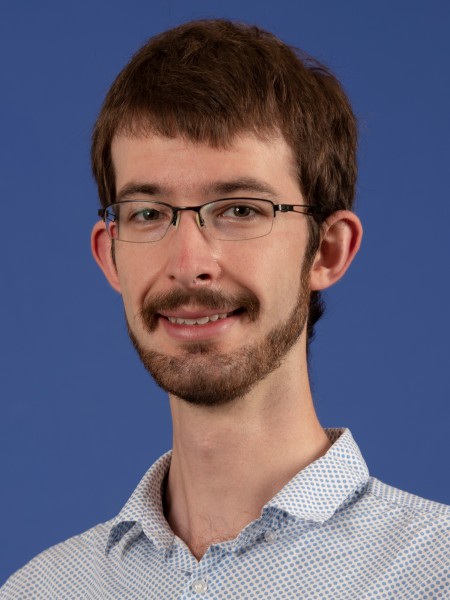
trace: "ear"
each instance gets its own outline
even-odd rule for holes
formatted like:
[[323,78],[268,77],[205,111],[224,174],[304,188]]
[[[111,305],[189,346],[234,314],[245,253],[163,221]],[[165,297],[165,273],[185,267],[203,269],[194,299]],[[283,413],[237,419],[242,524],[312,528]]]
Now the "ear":
[[112,241],[107,232],[103,221],[99,221],[94,225],[91,237],[91,248],[93,256],[99,266],[110,284],[117,292],[121,293],[121,289],[116,267],[112,255]]
[[354,258],[361,244],[363,229],[359,219],[352,211],[336,211],[322,224],[321,235],[321,241],[310,272],[310,290],[323,290],[334,284],[344,275]]

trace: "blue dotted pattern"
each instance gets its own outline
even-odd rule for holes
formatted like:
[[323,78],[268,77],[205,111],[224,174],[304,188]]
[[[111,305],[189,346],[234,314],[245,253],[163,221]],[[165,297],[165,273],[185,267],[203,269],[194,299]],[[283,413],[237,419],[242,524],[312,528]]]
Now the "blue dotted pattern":
[[1,600],[86,598],[93,599],[218,599],[330,599],[334,600],[395,599],[450,599],[450,507],[419,498],[386,485],[369,476],[366,465],[349,430],[326,430],[333,445],[325,455],[300,472],[263,508],[260,518],[247,525],[235,539],[212,545],[198,563],[185,544],[172,533],[163,515],[161,492],[171,459],[170,452],[161,457],[146,474],[123,509],[117,517],[42,553],[11,577],[0,590]]

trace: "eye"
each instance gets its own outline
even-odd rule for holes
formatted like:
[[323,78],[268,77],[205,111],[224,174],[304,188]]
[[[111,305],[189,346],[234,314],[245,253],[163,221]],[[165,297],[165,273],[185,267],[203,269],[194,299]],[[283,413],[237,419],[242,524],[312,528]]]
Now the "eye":
[[164,217],[164,213],[157,209],[152,207],[147,207],[138,209],[131,211],[127,217],[127,219],[129,222],[138,224],[147,223],[158,221],[163,217]]
[[156,220],[160,218],[160,211],[157,210],[153,208],[148,208],[135,213],[132,217],[136,219],[141,219],[145,221],[149,221]]
[[233,216],[238,217],[247,217],[253,215],[255,212],[253,208],[248,206],[235,206],[233,207],[232,208]]
[[228,239],[241,238],[245,229],[248,236],[249,231],[258,228],[270,229],[270,225],[273,218],[273,204],[268,201],[260,199],[244,198],[230,198],[213,202],[206,206],[207,210],[204,215],[209,226],[214,227],[221,236],[226,236],[217,239]]
[[230,218],[243,219],[252,217],[257,216],[258,212],[257,208],[252,206],[241,204],[235,204],[237,205],[232,205],[223,210],[222,215],[223,217]]

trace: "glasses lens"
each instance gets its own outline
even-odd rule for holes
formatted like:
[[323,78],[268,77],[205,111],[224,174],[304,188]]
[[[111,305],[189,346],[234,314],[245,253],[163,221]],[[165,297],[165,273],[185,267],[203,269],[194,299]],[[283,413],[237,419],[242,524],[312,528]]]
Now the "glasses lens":
[[201,215],[211,236],[219,240],[240,240],[251,239],[264,236],[270,233],[272,228],[274,215],[273,204],[269,201],[257,199],[234,199],[220,200],[202,206]]
[[157,202],[147,201],[136,201],[125,201],[109,206],[106,211],[105,218],[106,227],[111,238],[131,242],[148,242],[157,241],[163,238],[167,231],[171,223],[173,216],[171,208],[163,204]]

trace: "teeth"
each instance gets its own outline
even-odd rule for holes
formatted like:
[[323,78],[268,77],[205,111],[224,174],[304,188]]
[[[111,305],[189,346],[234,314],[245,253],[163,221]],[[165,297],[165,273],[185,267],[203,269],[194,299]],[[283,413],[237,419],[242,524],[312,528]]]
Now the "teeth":
[[211,321],[213,322],[227,317],[227,313],[214,314],[216,315],[207,316],[195,319],[182,318],[172,317],[167,317],[170,322],[175,324],[198,325],[203,325]]
[[201,325],[205,324],[210,321],[209,317],[202,317],[204,318],[197,319],[196,322],[197,324]]

